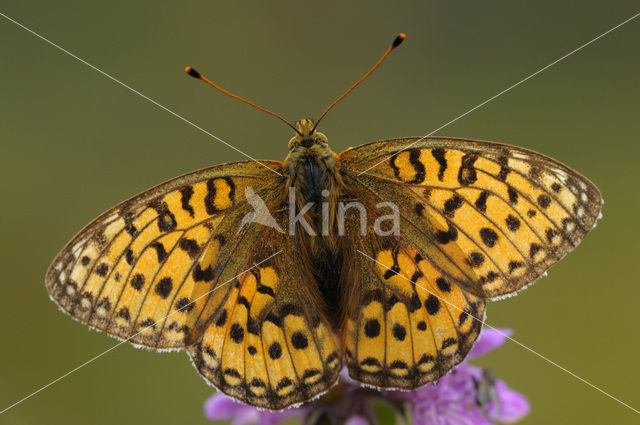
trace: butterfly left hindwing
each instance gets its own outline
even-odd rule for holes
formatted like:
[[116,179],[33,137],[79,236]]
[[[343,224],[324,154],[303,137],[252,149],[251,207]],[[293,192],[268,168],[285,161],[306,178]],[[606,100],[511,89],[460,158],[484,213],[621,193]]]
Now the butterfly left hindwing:
[[[293,239],[270,228],[263,227],[252,242],[249,257],[241,256],[243,273],[229,282],[229,291],[217,308],[206,315],[201,339],[187,349],[196,367],[204,377],[228,395],[261,408],[279,409],[314,398],[331,387],[336,381],[342,366],[342,351],[321,305],[321,297],[317,292],[317,284],[310,275],[303,273],[298,261],[299,251]],[[250,224],[256,231],[260,225]],[[286,225],[285,220],[279,220],[282,225]]]

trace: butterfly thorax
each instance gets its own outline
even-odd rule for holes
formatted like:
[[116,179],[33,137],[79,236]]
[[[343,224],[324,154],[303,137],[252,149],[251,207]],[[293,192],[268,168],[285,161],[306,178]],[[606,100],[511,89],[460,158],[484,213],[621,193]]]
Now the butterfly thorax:
[[285,161],[285,169],[288,174],[288,188],[293,188],[292,194],[295,198],[296,214],[304,211],[304,218],[311,228],[311,232],[299,224],[296,225],[296,236],[303,251],[301,256],[303,265],[313,276],[317,283],[328,310],[337,310],[339,272],[342,257],[340,240],[337,236],[337,206],[343,190],[343,182],[336,163],[337,155],[329,148],[327,137],[323,134],[315,131],[313,121],[303,118],[294,125],[298,133],[289,142],[289,153]]

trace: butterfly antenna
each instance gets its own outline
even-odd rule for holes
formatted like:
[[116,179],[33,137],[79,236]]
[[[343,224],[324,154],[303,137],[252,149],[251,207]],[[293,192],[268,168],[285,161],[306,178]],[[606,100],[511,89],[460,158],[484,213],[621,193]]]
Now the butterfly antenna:
[[395,39],[392,44],[374,66],[361,78],[355,83],[343,94],[332,103],[329,106],[323,113],[320,117],[315,124],[314,129],[318,126],[319,123],[330,110],[340,101],[345,97],[353,90],[362,82],[373,73],[392,51],[402,43],[406,37],[405,33],[400,33]]
[[229,96],[245,103],[269,114],[279,119],[293,129],[297,133],[302,137],[302,134],[289,122],[281,116],[269,110],[254,103],[232,93],[224,89],[212,82],[208,79],[202,75],[192,67],[189,66],[185,68],[185,72],[192,77],[203,81],[212,86],[216,89]]

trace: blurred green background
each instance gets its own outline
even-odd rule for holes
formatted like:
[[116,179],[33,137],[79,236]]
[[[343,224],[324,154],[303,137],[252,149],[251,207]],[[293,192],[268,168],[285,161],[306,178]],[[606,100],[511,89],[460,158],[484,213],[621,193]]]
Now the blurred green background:
[[[191,65],[222,86],[293,119],[316,116],[375,61],[399,31],[407,33],[407,41],[374,76],[337,107],[321,124],[334,150],[391,137],[424,135],[638,12],[638,1],[498,1],[306,2],[32,1],[2,0],[0,11],[256,158],[283,159],[291,130],[274,119],[220,94],[183,74],[184,65]],[[98,214],[130,196],[177,175],[214,164],[246,158],[15,25],[0,16],[0,174],[2,244],[0,288],[0,410],[116,344],[114,339],[91,331],[58,311],[46,294],[42,278],[51,259],[77,231]],[[520,296],[489,305],[488,324],[513,328],[519,341],[636,408],[640,407],[640,349],[637,308],[640,295],[638,253],[640,199],[637,188],[640,147],[639,18],[442,130],[437,134],[498,141],[530,148],[567,163],[597,184],[605,197],[604,219],[577,250],[553,268],[547,277]],[[156,354],[123,345],[0,416],[0,424],[205,423],[201,403],[213,392],[195,372],[184,353]],[[635,413],[509,341],[503,348],[477,361],[529,397],[533,411],[523,423],[639,423]]]

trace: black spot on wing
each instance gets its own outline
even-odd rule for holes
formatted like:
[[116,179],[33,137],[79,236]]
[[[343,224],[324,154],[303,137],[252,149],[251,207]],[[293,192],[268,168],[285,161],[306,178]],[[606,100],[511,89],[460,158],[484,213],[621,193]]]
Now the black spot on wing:
[[128,309],[129,308],[123,307],[118,312],[118,317],[125,319],[127,321],[131,320],[130,319],[130,313]]
[[432,294],[430,294],[425,301],[425,307],[427,311],[430,315],[434,315],[437,314],[440,309],[440,302],[437,297]]
[[515,205],[517,203],[518,199],[518,192],[512,187],[508,187],[508,190],[507,190],[510,203]]
[[155,242],[150,245],[151,248],[155,249],[157,256],[158,262],[161,263],[165,260],[168,254],[163,244],[159,242]]
[[485,213],[487,208],[487,201],[489,194],[490,193],[486,191],[482,191],[478,197],[475,202],[475,206],[480,212]]
[[487,228],[482,228],[479,233],[481,238],[483,242],[486,246],[491,247],[495,246],[496,243],[498,239],[498,235],[497,234],[493,229]]
[[244,330],[241,325],[237,323],[233,323],[231,326],[229,333],[230,338],[236,343],[238,343],[238,344],[242,342],[244,337]]
[[497,177],[500,181],[505,182],[508,174],[511,171],[509,167],[507,166],[508,162],[507,158],[503,156],[499,156],[501,157],[498,157],[498,163],[500,164],[501,168],[497,176]]
[[365,324],[364,329],[365,335],[370,338],[374,338],[380,335],[380,329],[381,329],[379,321],[376,319],[369,319]]
[[190,301],[188,297],[182,297],[176,302],[175,307],[177,311],[190,312],[194,307],[194,303]]
[[438,178],[441,182],[443,180],[444,174],[447,168],[447,161],[445,157],[445,150],[442,148],[434,148],[431,152],[435,160],[439,163]]
[[225,325],[228,315],[227,310],[225,309],[223,309],[217,319],[215,324],[216,324],[217,327],[221,327]]
[[262,284],[258,284],[257,288],[257,292],[259,293],[268,295],[272,297],[275,297],[275,293],[273,289],[270,287]]
[[471,252],[469,256],[469,262],[472,267],[478,267],[482,265],[485,259],[484,255],[482,253],[478,252]]
[[135,290],[140,291],[144,285],[145,281],[144,275],[140,274],[135,274],[131,279],[130,284]]
[[550,197],[544,194],[538,196],[537,201],[538,205],[545,209],[550,205],[551,201]]
[[171,278],[169,277],[163,277],[156,285],[155,290],[156,294],[157,294],[164,299],[166,299],[170,294],[173,288],[173,283]]
[[453,218],[456,210],[460,208],[464,203],[462,198],[455,193],[453,196],[445,201],[443,213],[448,217]]
[[458,240],[458,232],[456,228],[449,223],[449,227],[447,231],[437,231],[435,235],[437,242],[441,244],[446,244],[450,242]]
[[507,227],[510,231],[514,232],[518,230],[521,224],[520,220],[516,217],[513,215],[509,214],[505,220]]
[[462,156],[461,165],[458,172],[458,181],[461,185],[466,186],[473,184],[477,181],[477,174],[476,170],[474,166],[475,162],[478,158],[478,153],[467,153]]
[[293,347],[300,350],[308,347],[308,340],[305,334],[301,332],[294,332],[291,337],[291,342]]
[[206,184],[207,188],[207,193],[205,196],[204,203],[207,214],[211,215],[221,212],[215,206],[216,190],[215,179],[209,179]]
[[177,222],[173,213],[169,209],[167,203],[163,201],[154,201],[150,203],[150,207],[154,209],[158,213],[157,223],[158,227],[161,232],[165,232],[175,230],[177,226]]
[[200,264],[197,264],[193,271],[192,276],[195,282],[203,281],[208,282],[212,281],[214,277],[213,269],[211,265],[204,269],[202,269]]
[[420,149],[410,149],[409,160],[415,171],[415,178],[409,183],[416,184],[422,183],[425,180],[426,174],[424,165],[420,161]]
[[188,254],[190,258],[195,259],[200,252],[201,247],[198,244],[194,239],[184,238],[179,241],[179,247]]
[[247,320],[247,332],[254,335],[260,335],[260,322],[259,322],[255,319],[253,317],[249,316]]
[[509,270],[509,273],[511,273],[517,269],[517,268],[524,267],[525,264],[523,262],[517,261],[511,261],[508,266]]
[[442,277],[440,277],[436,279],[436,283],[439,289],[444,292],[450,292],[451,290],[451,285]]
[[96,267],[95,272],[97,274],[102,277],[105,277],[107,274],[109,268],[107,264],[106,263],[102,263]]
[[393,325],[392,329],[392,333],[394,338],[399,341],[403,341],[405,339],[406,335],[406,331],[405,327],[397,323]]
[[[409,154],[409,162],[414,169],[415,173],[414,179],[407,183],[417,184],[422,183],[426,176],[424,165],[419,161],[420,153],[420,149],[411,149],[407,151]],[[400,174],[400,170],[396,163],[398,156],[404,152],[404,149],[393,154],[392,155],[389,161],[390,166],[394,172],[395,177],[399,180],[402,180]]]
[[187,211],[192,218],[195,215],[193,207],[189,203],[194,191],[192,186],[186,186],[180,189],[181,199],[181,206],[183,210]]
[[133,265],[134,259],[133,251],[129,248],[125,251],[125,259],[128,265]]
[[274,342],[274,343],[270,345],[268,349],[268,353],[271,359],[275,360],[281,357],[282,355],[282,349],[281,345],[277,342]]

